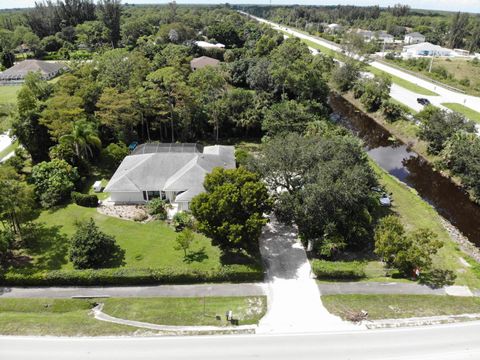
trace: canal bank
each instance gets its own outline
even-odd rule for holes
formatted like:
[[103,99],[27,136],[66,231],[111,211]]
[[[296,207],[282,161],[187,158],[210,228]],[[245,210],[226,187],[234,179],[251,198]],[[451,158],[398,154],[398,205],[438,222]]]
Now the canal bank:
[[[393,136],[385,127],[356,107],[346,99],[336,94],[331,95],[330,104],[340,123],[348,128],[364,142],[367,153],[382,169],[395,178],[412,188],[444,218],[452,225],[459,230],[460,234],[452,229],[449,230],[451,237],[458,239],[457,243],[465,243],[465,239],[461,239],[461,233],[479,248],[480,246],[480,206],[472,202],[466,192],[460,187],[434,169],[432,165],[422,156],[412,150],[412,145],[399,140],[397,136]],[[467,249],[468,245],[461,245],[462,248]],[[470,254],[475,258],[475,254]]]

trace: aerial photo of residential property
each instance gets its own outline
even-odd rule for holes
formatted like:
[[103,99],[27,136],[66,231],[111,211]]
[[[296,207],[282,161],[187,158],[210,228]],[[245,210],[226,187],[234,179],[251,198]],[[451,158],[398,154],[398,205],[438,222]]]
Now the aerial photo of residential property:
[[476,0],[449,1],[427,0],[223,1],[215,0],[0,0],[0,359],[97,360],[125,359],[406,360],[447,360],[480,359],[480,2]]

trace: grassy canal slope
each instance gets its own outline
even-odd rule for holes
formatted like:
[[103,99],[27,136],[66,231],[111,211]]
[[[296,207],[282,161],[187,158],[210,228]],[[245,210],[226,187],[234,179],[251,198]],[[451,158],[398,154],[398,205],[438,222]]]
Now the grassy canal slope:
[[355,313],[363,310],[367,311],[369,320],[387,319],[447,315],[456,315],[480,312],[480,298],[472,298],[445,296],[429,295],[329,295],[327,296],[322,296],[322,301],[328,311],[345,319],[348,317],[348,313]]
[[[204,298],[116,298],[96,300],[49,299],[0,299],[0,335],[41,335],[66,336],[132,335],[138,334],[139,329],[129,326],[118,325],[104,322],[95,319],[89,314],[96,301],[100,301],[105,304],[103,311],[112,316],[133,320],[165,325],[211,325],[229,327],[224,315],[227,310],[233,310],[234,318],[239,319],[239,325],[256,324],[264,314],[266,310],[266,299],[262,297],[213,297],[205,299],[205,313],[204,311]],[[153,333],[149,330],[140,330],[140,334]],[[220,315],[223,320],[216,320],[215,315]]]
[[442,223],[440,217],[433,207],[427,203],[412,189],[384,171],[376,164],[372,160],[371,164],[378,175],[380,183],[386,188],[387,192],[392,193],[393,204],[391,210],[399,215],[407,229],[427,228],[436,233],[444,245],[441,249],[438,254],[434,256],[434,267],[445,270],[450,270],[454,272],[456,276],[455,285],[467,285],[473,289],[480,289],[480,279],[473,268],[467,267],[460,262],[460,257],[471,260],[470,258],[460,250],[450,237]]
[[442,103],[442,105],[448,108],[465,116],[466,118],[471,120],[479,124],[480,124],[480,113],[469,108],[463,105],[455,103]]

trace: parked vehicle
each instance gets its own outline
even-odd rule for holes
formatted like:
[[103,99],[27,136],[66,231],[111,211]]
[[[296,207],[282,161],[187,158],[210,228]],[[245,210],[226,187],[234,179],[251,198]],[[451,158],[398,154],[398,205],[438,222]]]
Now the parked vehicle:
[[417,98],[417,102],[422,105],[425,106],[429,105],[431,104],[429,100],[425,98]]

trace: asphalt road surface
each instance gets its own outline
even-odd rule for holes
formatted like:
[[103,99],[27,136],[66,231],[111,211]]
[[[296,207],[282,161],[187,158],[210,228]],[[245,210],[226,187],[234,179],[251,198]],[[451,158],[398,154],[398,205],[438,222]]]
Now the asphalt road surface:
[[246,335],[190,337],[136,338],[56,338],[0,337],[0,359],[11,360],[21,359],[52,360],[100,359],[105,360],[141,359],[224,360],[251,359],[274,360],[310,359],[355,360],[457,360],[480,359],[480,321],[460,324],[431,327],[315,334],[281,335]]

